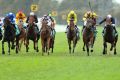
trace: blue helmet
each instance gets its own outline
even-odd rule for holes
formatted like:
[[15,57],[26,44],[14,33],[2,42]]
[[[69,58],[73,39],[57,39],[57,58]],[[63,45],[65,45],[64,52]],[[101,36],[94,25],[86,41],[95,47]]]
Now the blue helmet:
[[15,14],[11,12],[7,14],[6,13],[6,17],[8,17],[13,24],[15,21]]

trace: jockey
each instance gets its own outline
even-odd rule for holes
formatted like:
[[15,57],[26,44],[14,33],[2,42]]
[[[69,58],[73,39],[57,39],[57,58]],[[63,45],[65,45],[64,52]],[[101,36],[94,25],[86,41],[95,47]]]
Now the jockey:
[[113,16],[109,14],[100,22],[99,23],[100,26],[103,22],[106,22],[105,25],[104,29],[102,33],[104,34],[104,31],[107,25],[108,24],[106,24],[109,19],[111,22],[111,24],[113,28],[115,31],[115,35],[118,35],[115,25],[115,19],[116,18],[112,17]]
[[22,20],[24,29],[26,27],[24,25],[26,18],[25,14],[21,11],[18,11],[16,15],[16,23],[19,24],[20,22],[18,21]]
[[38,21],[37,14],[36,16],[34,12],[30,12],[29,16],[27,18],[26,23],[30,22],[29,21],[29,17],[32,16],[34,17],[35,21],[33,22],[38,23]]
[[29,17],[34,17],[34,20],[36,31],[39,35],[39,29],[36,23],[38,23],[38,21],[37,14],[36,16],[34,12],[30,12],[29,16],[27,18],[26,23],[29,23]]
[[89,11],[85,13],[83,17],[84,24],[83,27],[82,32],[83,30],[86,26],[88,17],[89,18],[91,18],[91,11]]
[[93,25],[96,30],[95,24],[96,26],[96,22],[97,14],[94,12],[89,11],[85,13],[83,19],[84,23],[83,27],[82,32],[85,27],[86,27],[87,19],[91,18],[92,20],[93,18],[94,24]]
[[51,15],[47,14],[49,15],[44,15],[41,20],[45,19],[46,21],[47,19],[47,25],[51,28],[52,32],[51,30],[51,36],[54,37],[55,37],[55,32],[53,24],[52,26],[53,22],[53,17],[52,19]]
[[6,13],[6,17],[8,17],[10,21],[13,25],[16,31],[16,35],[19,35],[20,33],[18,26],[15,24],[15,14],[11,12],[7,14]]
[[68,28],[70,24],[70,20],[73,19],[74,19],[75,29],[76,27],[77,33],[77,37],[79,40],[79,30],[76,24],[77,22],[77,15],[73,10],[71,11],[70,11],[67,17],[67,21],[68,25],[67,24],[66,32],[68,32]]
[[55,38],[55,32],[56,34],[55,30],[55,26],[56,22],[54,18],[53,18],[51,14],[48,14],[49,17],[51,21],[51,26],[52,30],[52,34]]

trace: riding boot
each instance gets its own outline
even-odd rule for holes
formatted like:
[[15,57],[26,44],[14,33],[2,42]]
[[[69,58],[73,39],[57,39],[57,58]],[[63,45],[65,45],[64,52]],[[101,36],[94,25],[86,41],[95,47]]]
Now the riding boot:
[[82,33],[85,27],[83,24]]
[[76,24],[75,27],[77,31],[77,40],[81,39],[80,38],[79,33],[80,33],[78,28]]
[[66,34],[68,31],[69,26],[68,24],[65,32]]
[[102,32],[103,37],[105,33],[106,26],[105,26]]
[[52,29],[53,34],[53,38],[55,38],[55,33],[56,35],[55,29]]
[[113,28],[115,31],[115,36],[119,34],[118,33],[115,26],[113,26]]

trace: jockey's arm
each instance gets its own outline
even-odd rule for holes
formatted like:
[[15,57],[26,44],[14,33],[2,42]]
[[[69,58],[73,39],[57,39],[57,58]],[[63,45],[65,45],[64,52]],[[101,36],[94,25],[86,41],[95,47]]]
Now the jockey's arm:
[[35,20],[35,23],[38,23],[38,19],[36,15],[34,16]]
[[115,19],[113,18],[111,18],[112,25],[115,26]]
[[106,21],[106,18],[104,19],[100,22],[99,21],[99,25],[100,25]]
[[29,16],[28,15],[26,22],[27,24],[29,20]]

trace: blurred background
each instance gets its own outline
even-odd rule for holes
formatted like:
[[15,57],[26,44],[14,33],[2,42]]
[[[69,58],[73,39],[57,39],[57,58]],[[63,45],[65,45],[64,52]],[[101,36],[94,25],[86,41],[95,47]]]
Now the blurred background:
[[18,10],[22,10],[26,15],[29,15],[29,13],[31,10],[31,6],[33,5],[37,5],[37,10],[34,12],[39,16],[37,17],[41,17],[45,14],[52,13],[52,14],[56,20],[57,24],[66,24],[66,17],[70,10],[74,10],[77,13],[78,17],[78,24],[81,24],[82,26],[82,21],[81,21],[83,16],[85,12],[90,10],[89,3],[89,1],[90,1],[91,5],[93,11],[97,13],[98,17],[98,21],[105,17],[108,14],[110,14],[114,16],[117,22],[117,26],[118,25],[120,24],[120,2],[119,0],[4,0],[0,0],[0,17],[4,17],[6,13],[11,12],[15,13],[15,15]]

